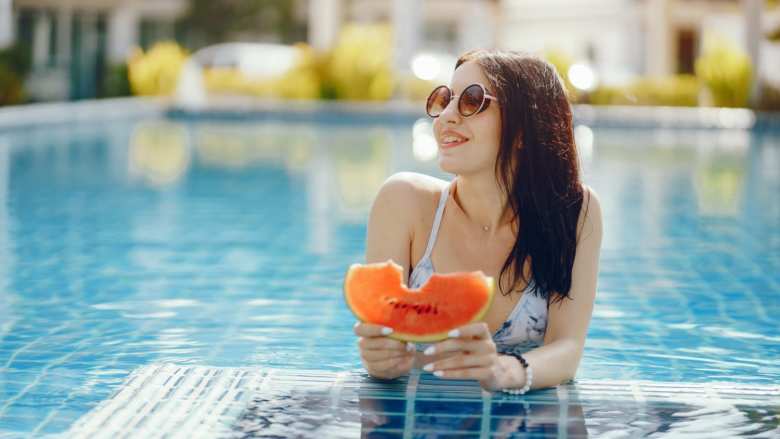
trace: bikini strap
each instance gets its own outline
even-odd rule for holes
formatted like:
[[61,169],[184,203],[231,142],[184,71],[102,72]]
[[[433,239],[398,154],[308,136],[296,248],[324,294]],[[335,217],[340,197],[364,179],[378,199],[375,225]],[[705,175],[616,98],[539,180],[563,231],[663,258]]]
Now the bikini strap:
[[448,195],[450,185],[448,184],[443,188],[436,212],[432,228],[425,252],[422,259],[430,258],[437,237]]

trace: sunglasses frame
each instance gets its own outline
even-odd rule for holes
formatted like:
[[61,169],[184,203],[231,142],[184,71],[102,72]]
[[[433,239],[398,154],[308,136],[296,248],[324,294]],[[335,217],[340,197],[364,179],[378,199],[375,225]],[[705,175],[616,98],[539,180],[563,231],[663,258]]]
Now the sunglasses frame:
[[[426,100],[426,112],[429,117],[436,118],[440,116],[441,112],[435,115],[432,115],[429,110],[431,99],[437,91],[443,88],[447,90],[450,95],[449,100],[442,110],[442,113],[453,100],[457,99],[457,106],[456,106],[458,113],[461,117],[470,117],[480,113],[488,108],[490,100],[498,101],[497,97],[488,94],[487,90],[481,83],[474,83],[465,87],[460,95],[456,95],[451,88],[445,85],[442,85],[435,87]],[[476,86],[482,90],[483,97],[478,109],[468,115],[461,113],[460,100],[463,94],[470,88]]]

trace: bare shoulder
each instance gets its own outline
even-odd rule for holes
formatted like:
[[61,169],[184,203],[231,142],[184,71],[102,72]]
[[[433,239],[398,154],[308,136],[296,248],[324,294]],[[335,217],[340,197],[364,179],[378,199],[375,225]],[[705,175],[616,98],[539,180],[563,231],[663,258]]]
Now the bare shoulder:
[[598,195],[592,187],[583,184],[583,200],[578,221],[578,240],[581,241],[593,237],[597,238],[600,242],[602,233],[602,218],[601,203]]
[[396,207],[403,207],[406,212],[418,212],[422,209],[424,209],[432,202],[436,202],[443,187],[449,183],[447,181],[423,174],[410,172],[401,172],[392,175],[385,181],[380,190],[375,201],[375,205],[379,203]]
[[404,267],[404,279],[408,278],[412,256],[412,248],[421,226],[433,213],[428,214],[428,206],[447,182],[421,174],[404,172],[393,175],[384,182],[373,203],[367,227],[366,254],[366,261],[370,263],[384,261],[390,259]]

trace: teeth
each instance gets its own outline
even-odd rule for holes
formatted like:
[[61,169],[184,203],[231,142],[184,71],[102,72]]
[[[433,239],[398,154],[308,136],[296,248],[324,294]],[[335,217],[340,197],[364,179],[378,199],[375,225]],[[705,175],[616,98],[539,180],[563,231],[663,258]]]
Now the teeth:
[[448,136],[443,138],[443,143],[450,143],[457,142],[463,139],[460,139],[462,138],[452,136]]

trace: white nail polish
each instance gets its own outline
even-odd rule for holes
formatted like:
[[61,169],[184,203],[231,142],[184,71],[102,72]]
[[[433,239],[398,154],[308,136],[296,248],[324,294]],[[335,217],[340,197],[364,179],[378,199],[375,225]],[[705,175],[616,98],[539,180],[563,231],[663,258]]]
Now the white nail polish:
[[424,371],[431,372],[433,371],[433,363],[428,363],[430,364],[426,364],[423,368]]
[[443,372],[441,371],[437,371],[433,372],[433,375],[437,377],[441,377],[443,376]]
[[416,349],[416,345],[413,343],[407,343],[406,350],[409,352],[414,352]]
[[353,329],[358,327],[359,326],[361,322],[357,322],[353,325]]
[[388,327],[383,327],[381,331],[382,335],[388,335],[392,333],[393,331],[393,329]]
[[435,352],[435,347],[433,346],[429,346],[424,352],[425,355],[433,355]]
[[456,338],[460,337],[460,332],[458,329],[454,329],[448,333],[448,337],[451,338]]

